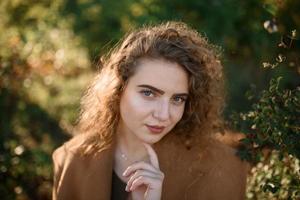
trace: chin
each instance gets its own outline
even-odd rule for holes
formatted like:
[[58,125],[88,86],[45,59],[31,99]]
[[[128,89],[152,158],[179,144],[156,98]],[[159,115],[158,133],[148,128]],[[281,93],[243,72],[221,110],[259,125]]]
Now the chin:
[[144,137],[139,139],[144,143],[150,144],[151,145],[156,143],[160,141],[161,139],[161,137],[155,137],[151,136],[153,137],[149,136],[151,137]]

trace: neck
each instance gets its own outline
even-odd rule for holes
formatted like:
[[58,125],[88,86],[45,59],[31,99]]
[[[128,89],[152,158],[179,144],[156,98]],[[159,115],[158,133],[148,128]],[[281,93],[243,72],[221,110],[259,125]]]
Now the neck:
[[122,125],[119,125],[118,128],[116,140],[117,140],[116,147],[116,151],[118,151],[126,156],[129,162],[133,162],[143,160],[147,157],[147,152],[141,140],[132,133],[131,133],[123,128],[122,129]]

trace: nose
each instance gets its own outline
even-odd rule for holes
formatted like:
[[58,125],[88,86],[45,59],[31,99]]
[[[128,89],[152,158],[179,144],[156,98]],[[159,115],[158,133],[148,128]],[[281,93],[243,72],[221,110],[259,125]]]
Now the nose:
[[160,121],[167,121],[170,117],[170,106],[168,101],[166,100],[160,100],[162,101],[158,101],[154,111],[153,113],[153,117]]

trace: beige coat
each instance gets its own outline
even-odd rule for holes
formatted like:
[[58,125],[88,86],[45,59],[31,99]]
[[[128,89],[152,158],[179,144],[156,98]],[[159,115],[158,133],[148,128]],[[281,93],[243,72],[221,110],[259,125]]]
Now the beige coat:
[[[189,150],[184,147],[177,141],[167,135],[163,140],[153,146],[158,156],[161,170],[165,175],[163,186],[162,199],[167,200],[239,200],[245,199],[245,190],[247,170],[247,164],[243,162],[235,155],[235,151],[231,148],[212,139],[203,139]],[[81,156],[78,152],[78,148],[85,138],[84,134],[75,137],[53,152],[54,168],[54,176],[53,199],[56,200],[110,200],[111,192],[111,182],[113,166],[113,147],[103,151],[95,156]]]

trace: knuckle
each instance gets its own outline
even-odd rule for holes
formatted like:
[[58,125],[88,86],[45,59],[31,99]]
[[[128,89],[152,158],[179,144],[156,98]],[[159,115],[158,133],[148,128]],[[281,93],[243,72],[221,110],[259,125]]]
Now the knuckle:
[[165,176],[165,174],[163,172],[159,171],[158,174],[160,177],[164,178]]
[[144,161],[141,161],[140,164],[142,166],[144,166],[148,164]]
[[142,173],[142,171],[140,170],[136,170],[135,175],[136,176],[140,176]]
[[132,183],[132,185],[134,185],[138,184],[143,181],[141,176],[137,177]]
[[145,179],[145,177],[144,176],[140,176],[136,179],[139,181],[144,181]]
[[134,181],[134,177],[133,176],[129,178],[131,179],[128,180],[128,183],[132,183]]

